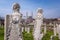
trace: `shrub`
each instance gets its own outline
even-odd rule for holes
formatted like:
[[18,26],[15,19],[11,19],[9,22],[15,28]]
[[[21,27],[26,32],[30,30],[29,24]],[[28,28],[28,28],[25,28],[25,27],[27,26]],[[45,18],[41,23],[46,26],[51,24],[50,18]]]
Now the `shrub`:
[[55,36],[51,39],[54,40],[59,40],[58,36]]
[[0,26],[0,40],[4,40],[4,28],[1,28]]
[[46,34],[43,36],[42,40],[50,40],[50,36],[53,35],[53,31],[49,30],[48,30]]
[[23,34],[23,40],[33,40],[33,36],[32,33],[28,33],[25,31],[21,34]]

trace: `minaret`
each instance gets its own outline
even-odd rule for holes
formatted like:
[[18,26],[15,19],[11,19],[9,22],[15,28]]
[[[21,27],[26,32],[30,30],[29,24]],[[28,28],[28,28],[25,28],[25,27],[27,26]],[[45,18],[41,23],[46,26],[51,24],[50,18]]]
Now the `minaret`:
[[28,17],[28,12],[26,12],[26,20]]
[[31,12],[31,15],[33,19],[33,12]]
[[41,32],[41,26],[43,22],[43,10],[39,8],[38,7],[37,14],[35,21],[34,30],[34,35],[33,33],[34,37],[34,40],[41,40],[41,34],[40,36]]

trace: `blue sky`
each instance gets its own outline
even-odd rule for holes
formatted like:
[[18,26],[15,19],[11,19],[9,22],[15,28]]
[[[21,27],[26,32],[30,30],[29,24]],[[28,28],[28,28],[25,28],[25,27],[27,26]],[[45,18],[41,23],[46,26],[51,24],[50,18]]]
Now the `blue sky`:
[[5,18],[5,15],[10,14],[12,14],[13,10],[12,9],[12,4],[15,3],[15,2],[20,4],[21,8],[21,10],[20,8],[21,12],[23,15],[24,17],[26,15],[26,11],[28,11],[29,17],[33,11],[33,16],[35,17],[37,13],[36,14],[36,10],[39,8],[42,8],[44,12],[43,13],[44,17],[47,18],[56,18],[60,17],[60,0],[1,0],[0,3],[0,16],[4,16]]

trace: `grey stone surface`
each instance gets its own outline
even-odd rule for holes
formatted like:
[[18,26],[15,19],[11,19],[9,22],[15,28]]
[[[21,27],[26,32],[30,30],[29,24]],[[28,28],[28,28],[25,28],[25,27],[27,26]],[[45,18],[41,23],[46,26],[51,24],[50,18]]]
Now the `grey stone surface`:
[[54,22],[54,36],[56,36],[57,32],[56,24]]
[[18,3],[15,3],[13,6],[13,11],[14,11],[12,15],[7,15],[5,18],[5,29],[4,40],[22,40],[22,32],[20,23],[22,22],[20,22],[22,18],[21,12],[20,14],[19,9],[20,7]]
[[[21,24],[22,16],[22,14],[18,11],[20,11],[20,7],[18,3],[14,3],[13,6],[13,14],[9,15],[6,15],[5,20],[5,24],[4,31],[5,29],[4,34],[4,40],[22,40],[22,33],[24,29],[25,28],[25,32],[26,31],[29,33],[31,27],[28,26],[28,27],[23,27],[21,26],[22,22]],[[41,34],[41,26],[43,23],[43,10],[39,8],[37,11],[37,15],[35,20],[33,24],[34,26],[33,34],[34,38],[34,40],[41,40],[41,39],[43,36],[43,34]],[[45,26],[45,30],[46,32],[46,28]]]
[[43,13],[42,9],[38,9],[37,11],[37,15],[35,20],[34,31],[34,35],[33,33],[34,37],[34,40],[41,40],[41,35],[42,37],[41,32],[41,26],[43,22],[43,14],[41,13]]
[[46,24],[46,23],[44,23],[44,34],[46,34],[46,29],[47,31]]
[[60,23],[58,26],[58,34],[60,40]]

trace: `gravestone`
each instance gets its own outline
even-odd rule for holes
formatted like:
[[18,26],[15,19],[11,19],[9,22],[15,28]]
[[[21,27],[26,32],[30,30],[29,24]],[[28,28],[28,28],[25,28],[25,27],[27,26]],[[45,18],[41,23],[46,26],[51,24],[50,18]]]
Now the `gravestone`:
[[57,32],[56,34],[57,30],[55,22],[54,24],[54,29],[53,27],[54,31],[54,36],[56,36]]
[[60,39],[60,24],[56,24],[57,28],[57,31],[59,39]]
[[37,11],[37,15],[35,20],[34,29],[33,36],[34,34],[34,40],[41,40],[42,37],[41,32],[41,26],[43,22],[43,13],[42,15],[43,11],[43,10],[39,8]]
[[3,32],[5,32],[4,36],[4,40],[22,40],[22,32],[20,22],[21,24],[20,20],[21,22],[22,16],[20,12],[19,13],[20,7],[21,6],[17,3],[14,3],[13,6],[13,14],[11,15],[6,15],[5,20],[5,29],[4,27],[5,31]]
[[25,30],[28,34],[30,31],[30,30],[29,26],[27,27],[25,27]]
[[46,27],[46,23],[44,23],[44,34],[46,34],[46,29],[47,31]]
[[24,32],[24,27],[22,27],[22,32]]

